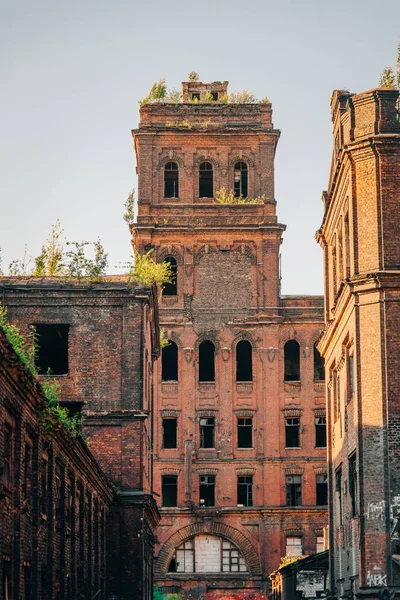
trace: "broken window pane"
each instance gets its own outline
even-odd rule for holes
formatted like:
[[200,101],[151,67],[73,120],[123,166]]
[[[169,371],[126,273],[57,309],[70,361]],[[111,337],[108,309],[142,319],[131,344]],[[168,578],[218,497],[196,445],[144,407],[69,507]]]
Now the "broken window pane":
[[62,375],[68,373],[68,342],[69,324],[51,324],[41,325],[35,325],[36,337],[36,345],[35,364],[40,374]]
[[239,196],[248,197],[248,171],[247,164],[241,161],[236,163],[234,167],[234,193],[235,197],[241,197]]
[[237,426],[238,442],[238,448],[252,448],[252,432],[253,428],[252,423],[252,418],[238,418]]
[[215,347],[213,343],[208,340],[204,340],[199,346],[199,382],[211,382],[215,381]]
[[215,421],[215,417],[210,417],[206,418],[200,418],[200,448],[214,448],[214,439]]
[[199,171],[199,198],[213,198],[213,165],[209,162],[204,162],[200,164]]
[[178,381],[178,347],[176,343],[172,341],[169,341],[168,345],[162,348],[162,382],[171,381]]
[[237,497],[237,501],[238,505],[242,504],[241,505],[249,507],[253,506],[253,499],[252,495],[253,487],[253,476],[238,476]]
[[165,263],[169,263],[172,272],[171,281],[163,285],[162,292],[162,296],[177,296],[177,280],[178,268],[176,259],[172,256],[167,256],[163,262]]
[[301,475],[291,475],[286,477],[286,502],[287,506],[300,506],[302,503],[301,480]]
[[328,497],[327,478],[327,474],[316,475],[316,505],[320,506],[324,506],[328,504]]
[[177,448],[177,418],[165,418],[162,420],[163,434],[163,448],[171,449],[172,448]]
[[177,507],[177,475],[163,475],[162,478],[162,507]]
[[173,162],[167,162],[164,168],[164,198],[179,198],[179,172],[177,163]]
[[315,419],[316,447],[321,447],[325,448],[326,446],[326,417],[316,417]]
[[248,382],[252,381],[252,346],[250,342],[246,340],[242,340],[237,344],[236,349],[236,381],[241,382]]
[[324,360],[317,348],[315,343],[314,346],[314,381],[325,381],[325,377]]
[[300,346],[296,340],[290,340],[285,343],[284,350],[284,381],[300,381]]
[[200,477],[200,505],[209,506],[215,506],[215,476],[207,475]]
[[285,447],[287,448],[296,447],[300,447],[300,418],[296,417],[290,418],[285,418]]

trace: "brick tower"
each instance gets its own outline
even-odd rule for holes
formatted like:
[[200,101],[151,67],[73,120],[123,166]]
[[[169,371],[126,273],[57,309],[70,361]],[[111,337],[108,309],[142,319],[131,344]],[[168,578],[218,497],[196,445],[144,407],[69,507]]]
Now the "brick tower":
[[398,91],[377,89],[355,95],[339,91],[334,92],[331,103],[334,139],[333,157],[328,190],[323,196],[325,212],[322,226],[317,236],[324,252],[325,276],[325,307],[326,327],[319,345],[325,360],[328,381],[327,402],[329,433],[330,531],[332,555],[330,589],[340,597],[390,597],[400,595],[400,535],[398,526],[400,505],[400,445],[399,429],[400,389],[399,385],[400,347],[400,126],[396,103]]
[[[271,103],[231,104],[222,102],[229,82],[199,83],[183,83],[183,103],[142,105],[139,128],[133,131],[139,176],[137,222],[132,228],[134,246],[142,253],[154,248],[153,257],[159,262],[168,260],[176,274],[175,280],[163,289],[159,317],[171,343],[164,349],[155,373],[154,455],[155,485],[163,518],[157,530],[158,546],[155,577],[165,592],[191,588],[204,592],[210,590],[268,589],[268,574],[275,569],[284,554],[310,554],[316,551],[326,520],[326,496],[324,374],[315,344],[323,324],[322,298],[279,296],[279,252],[284,226],[277,222],[274,188],[274,156],[280,132],[273,127]],[[237,197],[258,199],[241,203],[220,203],[215,200],[221,188]],[[208,102],[201,101],[207,91]]]

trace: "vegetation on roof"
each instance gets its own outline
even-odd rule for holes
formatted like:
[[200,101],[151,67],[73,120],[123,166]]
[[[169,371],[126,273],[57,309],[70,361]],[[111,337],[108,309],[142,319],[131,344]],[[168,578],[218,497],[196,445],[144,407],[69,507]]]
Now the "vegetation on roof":
[[253,198],[249,197],[245,197],[241,195],[236,197],[233,190],[228,191],[223,187],[222,187],[215,192],[215,203],[224,204],[263,204],[265,200],[265,195],[260,196]]

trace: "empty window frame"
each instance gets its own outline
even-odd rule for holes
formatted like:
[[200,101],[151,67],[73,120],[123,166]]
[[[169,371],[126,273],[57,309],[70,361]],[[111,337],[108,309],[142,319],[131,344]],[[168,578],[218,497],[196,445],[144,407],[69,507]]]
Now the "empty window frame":
[[241,382],[251,382],[253,378],[252,371],[252,346],[250,342],[246,340],[241,340],[236,346],[236,381]]
[[253,448],[253,438],[252,434],[253,430],[253,422],[252,418],[248,417],[241,417],[237,419],[237,440],[238,438],[237,447],[240,448]]
[[302,547],[302,538],[300,537],[287,537],[286,540],[286,556],[302,556],[303,552]]
[[316,477],[316,506],[326,506],[328,503],[328,489],[327,474],[318,474]]
[[325,375],[324,360],[317,348],[315,342],[314,347],[314,381],[316,382],[321,381],[325,381]]
[[168,571],[171,572],[194,572],[194,538],[188,540],[176,549],[175,554],[170,563]]
[[191,98],[192,102],[194,100],[200,101],[201,97],[201,93],[199,92],[192,92],[191,94]]
[[169,161],[165,164],[164,171],[164,198],[179,198],[179,171],[178,166],[176,162]]
[[212,163],[205,161],[200,164],[199,169],[199,198],[213,198],[213,168]]
[[215,475],[204,475],[200,477],[200,505],[204,506],[209,507],[215,506]]
[[162,382],[174,381],[178,381],[178,347],[176,343],[169,340],[168,345],[162,348]]
[[253,507],[253,476],[238,476],[237,491],[237,504],[242,505],[246,507]]
[[246,162],[240,161],[235,164],[234,169],[234,193],[235,197],[248,197],[248,168]]
[[215,448],[215,417],[206,417],[204,418],[200,418],[200,448]]
[[295,340],[290,340],[285,343],[284,350],[284,381],[300,381],[300,348],[299,343]]
[[199,346],[199,382],[215,382],[215,347],[212,341],[206,340],[201,342]]
[[63,375],[68,373],[68,344],[69,324],[35,324],[36,338],[36,345],[35,364],[40,374]]
[[244,558],[238,548],[231,543],[227,540],[222,540],[222,572],[243,572],[247,571],[246,563]]
[[162,295],[165,296],[176,296],[178,292],[178,279],[177,281],[178,269],[177,260],[172,256],[167,256],[163,262],[165,263],[169,263],[170,269],[172,273],[170,282],[163,284]]
[[343,525],[343,501],[342,478],[342,472],[340,468],[335,474],[336,496],[337,520],[339,526]]
[[302,494],[301,479],[301,475],[287,475],[286,478],[286,506],[301,506],[302,502]]
[[324,551],[324,537],[322,536],[316,536],[316,553],[319,553]]
[[326,448],[326,417],[322,416],[323,417],[315,417],[315,446],[318,448]]
[[7,422],[4,427],[3,446],[3,480],[5,485],[9,486],[12,482],[13,476],[13,429]]
[[354,455],[349,458],[349,491],[351,503],[351,518],[355,517],[358,513],[358,491],[357,474],[357,470],[356,455]]
[[173,449],[177,448],[177,418],[163,418],[162,423],[163,444],[163,448],[169,449]]
[[285,448],[300,448],[300,417],[289,417],[285,419]]
[[162,478],[162,507],[177,507],[177,499],[178,479],[176,475],[163,475]]

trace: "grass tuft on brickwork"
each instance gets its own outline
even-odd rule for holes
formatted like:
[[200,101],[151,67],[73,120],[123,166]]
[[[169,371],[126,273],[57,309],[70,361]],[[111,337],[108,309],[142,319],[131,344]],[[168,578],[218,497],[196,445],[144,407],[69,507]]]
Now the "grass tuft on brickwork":
[[253,198],[249,197],[245,197],[241,195],[238,197],[235,196],[233,190],[228,191],[223,187],[215,192],[215,202],[221,204],[263,204],[265,199],[264,195],[257,197]]

